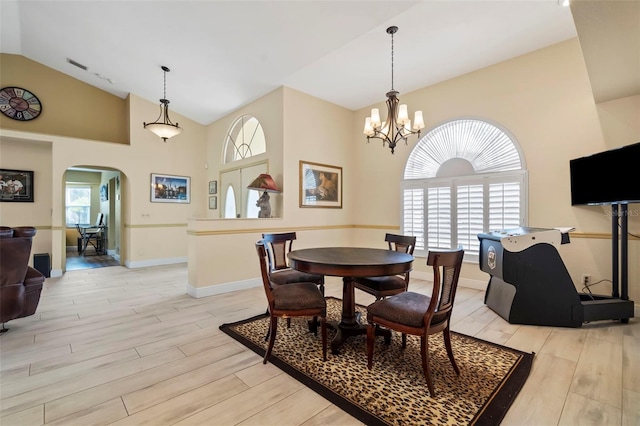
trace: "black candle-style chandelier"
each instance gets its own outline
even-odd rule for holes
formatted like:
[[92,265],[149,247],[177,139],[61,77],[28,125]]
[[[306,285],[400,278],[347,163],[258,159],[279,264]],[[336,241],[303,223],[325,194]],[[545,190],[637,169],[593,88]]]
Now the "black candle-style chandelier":
[[363,132],[367,137],[367,141],[373,138],[381,139],[383,142],[383,146],[387,143],[393,155],[397,143],[402,140],[406,143],[408,137],[415,134],[420,135],[420,130],[425,127],[422,114],[422,111],[416,111],[413,122],[413,131],[411,128],[411,121],[409,118],[406,104],[399,105],[398,92],[394,90],[393,67],[394,51],[393,36],[398,30],[398,26],[392,26],[386,29],[386,32],[391,35],[391,90],[386,93],[387,99],[387,122],[381,122],[378,108],[371,109],[371,116],[366,118]]
[[164,73],[164,97],[160,101],[160,114],[156,121],[149,123],[143,123],[145,129],[148,129],[166,142],[170,138],[179,134],[182,132],[182,128],[179,127],[178,123],[173,124],[170,120],[168,110],[170,101],[166,97],[166,73],[171,71],[167,66],[160,66]]

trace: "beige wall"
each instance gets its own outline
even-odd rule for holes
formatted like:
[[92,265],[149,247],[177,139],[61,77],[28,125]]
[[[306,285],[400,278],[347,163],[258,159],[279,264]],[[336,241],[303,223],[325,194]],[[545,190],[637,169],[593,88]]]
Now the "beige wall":
[[[283,214],[281,218],[273,219],[194,219],[189,221],[188,231],[189,283],[189,293],[198,297],[255,284],[259,275],[254,244],[260,238],[262,233],[294,230],[298,232],[297,248],[333,245],[350,245],[352,218],[349,213],[349,201],[345,199],[345,209],[300,209],[298,196],[299,182],[299,159],[345,167],[344,182],[354,178],[348,166],[349,156],[345,148],[349,144],[353,112],[288,88],[282,88],[264,97],[209,127],[209,163],[220,157],[221,144],[231,124],[238,115],[247,113],[257,117],[264,127],[268,149],[280,154],[281,160],[269,157],[270,169],[282,190]],[[319,129],[318,134],[312,134],[306,130],[312,125]]]
[[42,105],[42,112],[36,119],[24,122],[11,119],[0,114],[0,128],[55,135],[125,144],[129,144],[129,117],[125,100],[19,55],[0,54],[0,87],[15,86],[29,90],[37,96]]
[[52,184],[51,180],[52,168],[52,144],[47,142],[31,142],[26,144],[19,140],[10,138],[0,138],[0,168],[34,171],[34,202],[25,203],[21,202],[0,202],[0,225],[13,227],[20,226],[34,226],[38,229],[33,244],[32,253],[49,253],[52,241],[52,222],[51,218],[52,206]]
[[[283,150],[283,88],[279,88],[244,107],[218,120],[207,127],[207,155],[205,159],[208,168],[207,172],[208,180],[218,180],[218,198],[224,196],[224,189],[220,187],[220,171],[228,170],[246,166],[261,162],[267,161],[269,172],[281,190],[283,182]],[[226,137],[236,119],[243,115],[251,115],[257,118],[263,127],[267,148],[266,153],[235,162],[230,165],[224,165],[223,160]],[[278,194],[271,194],[272,216],[282,217],[282,202],[283,196]],[[206,216],[210,218],[220,218],[222,201],[218,199],[218,209],[208,210]],[[208,186],[203,194],[208,199]]]
[[640,142],[640,95],[636,95],[597,104],[597,108],[605,139],[608,148],[614,148],[634,143]]
[[[443,122],[462,117],[482,118],[498,125],[512,135],[522,149],[528,172],[529,191],[528,216],[530,226],[546,228],[572,226],[577,230],[572,244],[561,247],[561,254],[575,283],[579,283],[583,273],[591,274],[595,281],[611,278],[610,219],[604,207],[572,207],[570,202],[569,167],[570,159],[607,149],[578,42],[574,39],[414,92],[400,95],[401,101],[407,103],[411,111],[423,110],[427,132]],[[353,131],[356,149],[353,157],[358,160],[352,164],[360,184],[357,191],[350,192],[353,204],[358,206],[354,222],[362,226],[372,225],[395,226],[400,224],[400,198],[399,185],[408,156],[417,142],[414,136],[407,147],[399,145],[394,156],[376,140],[368,144],[361,131],[371,106],[356,112],[356,127]],[[638,239],[630,242],[630,292],[632,299],[640,300],[640,290],[638,262]],[[488,276],[480,271],[477,264],[465,262],[462,277],[488,281]],[[373,233],[368,229],[357,229],[355,243],[371,245]],[[617,116],[630,118],[637,109],[629,111],[626,105],[620,105]],[[413,265],[417,271],[425,271],[424,258]],[[610,286],[603,284],[594,289],[610,295]],[[640,230],[636,221],[630,225],[630,231],[638,234]],[[377,231],[376,239],[381,239],[382,231]],[[616,123],[610,122],[611,128],[617,128]]]
[[[44,240],[42,251],[50,253],[52,258],[52,274],[59,274],[64,270],[66,239],[64,212],[64,197],[65,175],[68,168],[78,166],[105,168],[121,172],[122,210],[121,233],[121,257],[125,265],[132,267],[182,262],[187,260],[186,226],[188,217],[200,217],[204,215],[205,201],[203,197],[192,195],[205,193],[206,175],[202,160],[205,156],[205,127],[178,114],[172,114],[172,118],[184,125],[184,132],[165,143],[155,135],[144,129],[142,123],[157,114],[157,106],[131,94],[128,100],[132,123],[137,123],[131,130],[131,145],[117,144],[52,135],[22,132],[1,128],[0,135],[2,152],[0,157],[4,167],[22,167],[35,170],[36,182],[36,204],[23,203],[19,206],[9,206],[10,203],[2,203],[2,223],[12,224],[28,220],[40,226],[49,227],[51,232],[38,232],[34,245],[38,246]],[[150,198],[150,173],[160,173],[191,177],[192,200],[190,204],[151,203]],[[48,151],[34,161],[28,156],[41,145],[48,146]],[[5,148],[9,143],[11,148],[13,155],[5,155]],[[41,205],[47,209],[40,210]]]
[[[35,140],[51,144],[51,157],[42,159],[51,163],[52,243],[54,268],[61,267],[63,241],[55,232],[63,226],[63,173],[72,165],[104,165],[122,172],[123,255],[131,267],[165,263],[189,259],[188,291],[196,297],[257,284],[258,274],[253,244],[263,232],[298,231],[297,248],[332,245],[381,246],[385,232],[400,230],[400,183],[407,158],[416,141],[397,147],[395,156],[376,142],[367,144],[361,128],[370,107],[353,112],[288,88],[280,88],[206,128],[175,114],[185,131],[165,143],[142,128],[142,122],[154,116],[157,106],[131,95],[129,101],[132,126],[129,146],[87,141],[1,129],[2,140]],[[449,81],[399,96],[412,110],[423,109],[427,130],[444,122],[461,117],[477,117],[493,122],[512,134],[522,150],[529,174],[529,225],[539,227],[576,226],[571,244],[561,247],[561,254],[574,281],[578,282],[582,273],[590,273],[595,281],[610,278],[610,221],[605,207],[570,207],[568,163],[572,158],[604,150],[608,147],[599,120],[603,107],[594,104],[578,41],[571,40]],[[270,170],[282,188],[282,219],[213,219],[207,207],[207,183],[218,177],[223,139],[234,118],[242,112],[258,116],[268,136]],[[299,208],[299,160],[305,160],[343,167],[343,209]],[[149,180],[151,172],[192,176],[192,203],[188,205],[149,203]],[[640,300],[637,238],[630,241],[630,293],[633,300]],[[486,283],[487,277],[473,262],[464,265],[463,279]],[[615,106],[617,117],[629,117],[636,111],[623,100]],[[610,119],[607,134],[629,134],[626,126]],[[414,276],[428,276],[424,259],[416,260]],[[632,221],[630,231],[639,235],[638,221]],[[381,105],[384,98],[385,87],[380,90]],[[602,293],[611,291],[603,286]]]

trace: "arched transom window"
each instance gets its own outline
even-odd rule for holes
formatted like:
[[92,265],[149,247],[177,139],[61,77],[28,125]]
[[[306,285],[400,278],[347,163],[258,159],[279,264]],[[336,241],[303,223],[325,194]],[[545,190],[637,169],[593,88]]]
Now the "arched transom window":
[[523,159],[516,142],[497,126],[479,119],[460,119],[448,122],[433,129],[418,142],[407,160],[402,185],[403,233],[417,236],[416,252],[425,254],[429,249],[449,249],[462,245],[465,250],[465,260],[477,261],[479,246],[478,233],[526,226],[526,172]]
[[251,157],[266,152],[266,145],[265,136],[261,124],[255,117],[248,115],[242,115],[236,119],[227,135],[224,152],[224,163],[228,163]]

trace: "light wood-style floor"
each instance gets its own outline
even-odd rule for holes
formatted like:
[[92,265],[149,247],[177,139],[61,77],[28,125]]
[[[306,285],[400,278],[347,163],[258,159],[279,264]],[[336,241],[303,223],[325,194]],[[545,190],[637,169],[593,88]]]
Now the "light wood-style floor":
[[[197,300],[186,295],[187,272],[185,264],[131,270],[120,266],[67,272],[62,278],[47,278],[37,315],[7,323],[10,331],[0,337],[0,425],[7,425],[234,425],[353,425],[359,422],[270,364],[262,365],[262,359],[218,330],[218,325],[265,312],[264,294],[261,287]],[[627,326],[613,321],[588,324],[579,329],[510,325],[484,305],[482,291],[459,288],[454,311],[454,330],[536,354],[531,375],[502,423],[508,425],[640,425],[640,320],[633,318]],[[341,297],[341,280],[328,277],[327,294]],[[428,291],[428,282],[412,279],[411,290]],[[357,291],[357,302],[368,305],[372,299]]]

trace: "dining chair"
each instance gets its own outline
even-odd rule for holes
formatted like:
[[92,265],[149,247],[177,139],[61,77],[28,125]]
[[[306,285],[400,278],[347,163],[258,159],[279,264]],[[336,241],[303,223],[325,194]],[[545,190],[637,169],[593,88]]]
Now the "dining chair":
[[[311,282],[304,282],[288,283],[287,285],[273,286],[269,276],[267,260],[268,254],[266,250],[266,244],[262,241],[256,242],[256,248],[259,259],[263,285],[268,303],[268,313],[270,317],[270,322],[268,335],[270,340],[263,360],[263,364],[267,363],[272,351],[277,333],[277,326],[278,318],[305,317],[320,317],[323,361],[326,360],[327,331],[326,322],[326,301],[323,295],[315,284]],[[313,333],[317,335],[317,326]]]
[[[354,279],[354,287],[372,295],[378,300],[382,299],[386,297],[407,291],[410,277],[410,272],[400,275],[396,275],[376,277],[360,277]],[[387,233],[385,237],[389,250],[393,250],[407,253],[412,255],[416,244],[416,237],[392,234]]]
[[372,369],[376,325],[402,333],[402,349],[406,347],[406,334],[420,336],[422,365],[428,388],[431,396],[435,398],[435,392],[429,368],[429,356],[428,335],[442,332],[446,350],[450,361],[457,375],[461,374],[453,355],[450,334],[450,320],[458,283],[464,252],[463,248],[459,246],[456,250],[446,251],[428,251],[427,265],[433,266],[433,288],[430,296],[414,292],[404,292],[373,303],[367,307],[367,367]]
[[80,252],[84,255],[86,255],[86,250],[89,245],[93,246],[96,254],[101,253],[104,249],[104,237],[103,233],[104,221],[104,213],[98,213],[95,225],[94,227],[82,227],[78,224],[76,224],[76,229],[80,235],[81,243]]
[[315,274],[306,273],[292,269],[289,265],[287,254],[292,250],[293,241],[297,239],[296,232],[289,232],[285,233],[262,233],[262,239],[265,245],[268,256],[268,265],[269,277],[273,284],[278,285],[282,285],[295,282],[310,282],[314,283],[319,287],[322,294],[324,295],[324,276]]

